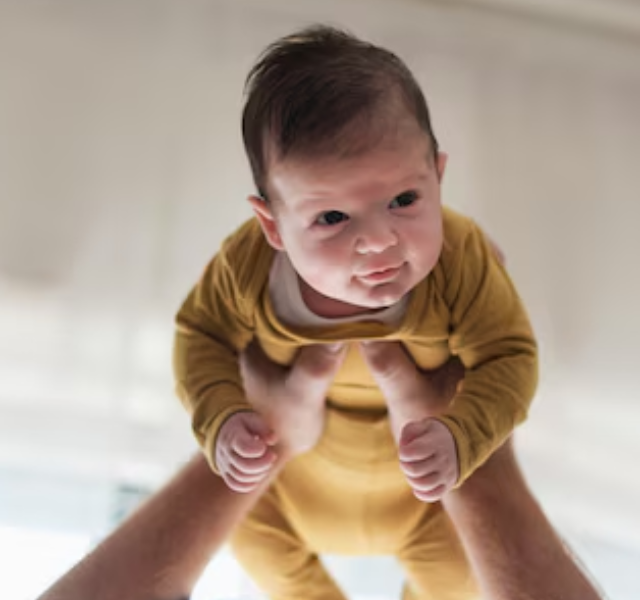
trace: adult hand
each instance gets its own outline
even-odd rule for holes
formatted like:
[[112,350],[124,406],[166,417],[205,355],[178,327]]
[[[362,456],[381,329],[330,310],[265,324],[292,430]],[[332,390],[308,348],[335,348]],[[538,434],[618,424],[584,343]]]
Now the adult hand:
[[441,368],[430,372],[420,370],[398,342],[369,342],[361,345],[361,351],[388,404],[392,430],[398,446],[401,467],[416,496],[425,501],[436,501],[452,488],[459,476],[459,470],[455,440],[447,427],[437,419],[452,399],[464,374],[464,368],[458,359],[453,359]]
[[324,344],[309,346],[301,349],[291,367],[282,367],[269,360],[257,343],[253,343],[240,356],[240,365],[246,396],[253,407],[264,419],[277,438],[279,452],[285,454],[290,458],[310,450],[316,445],[324,429],[326,397],[329,388],[345,357],[344,345]]
[[417,367],[402,345],[397,342],[376,342],[361,343],[360,348],[362,355],[388,404],[392,429],[397,442],[399,442],[401,430],[406,424],[429,417],[434,417],[442,413],[454,396],[461,381],[464,377],[464,367],[457,358],[453,358],[440,368],[430,371],[423,370]]
[[[420,370],[399,343],[383,342],[361,343],[362,354],[387,401],[392,430],[398,445],[401,465],[417,497],[431,502],[440,498],[457,482],[459,471],[455,441],[450,431],[437,417],[446,407],[453,398],[464,375],[464,368],[458,359],[452,359],[441,368],[430,372]],[[504,265],[507,260],[502,250],[488,235],[487,240],[497,261]]]

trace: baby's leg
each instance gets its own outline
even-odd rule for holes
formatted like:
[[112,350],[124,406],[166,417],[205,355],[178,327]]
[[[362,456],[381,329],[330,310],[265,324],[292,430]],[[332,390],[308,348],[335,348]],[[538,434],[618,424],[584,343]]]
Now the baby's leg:
[[397,556],[405,571],[407,578],[402,600],[476,600],[480,598],[479,591],[463,548],[451,522],[440,503],[434,503],[425,514],[423,520],[406,541]]
[[237,559],[259,588],[272,600],[346,600],[344,596],[321,563],[317,555],[309,550],[292,526],[284,513],[276,491],[272,488],[264,495],[245,521],[237,528],[231,539],[232,548]]

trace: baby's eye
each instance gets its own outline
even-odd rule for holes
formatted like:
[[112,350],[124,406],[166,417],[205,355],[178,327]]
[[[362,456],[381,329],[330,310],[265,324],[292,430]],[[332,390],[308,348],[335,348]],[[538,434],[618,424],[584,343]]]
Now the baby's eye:
[[418,198],[418,194],[412,191],[408,191],[398,195],[394,199],[390,204],[390,208],[401,208],[410,206],[415,203]]
[[322,213],[316,220],[316,224],[326,226],[330,226],[335,225],[343,221],[348,220],[348,215],[339,211],[333,211]]

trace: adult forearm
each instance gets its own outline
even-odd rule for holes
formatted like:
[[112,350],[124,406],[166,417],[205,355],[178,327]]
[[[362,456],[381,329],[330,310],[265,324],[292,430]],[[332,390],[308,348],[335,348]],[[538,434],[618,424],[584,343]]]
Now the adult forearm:
[[177,600],[188,598],[197,580],[213,555],[225,541],[233,528],[252,507],[268,484],[251,494],[238,494],[230,490],[222,480],[211,472],[203,457],[197,455],[171,481],[152,497],[93,551],[42,595],[38,600]]
[[483,596],[489,600],[603,600],[601,596],[577,564],[574,558],[556,533],[529,490],[516,461],[510,440],[458,489],[443,498],[443,503],[460,536],[479,583]]

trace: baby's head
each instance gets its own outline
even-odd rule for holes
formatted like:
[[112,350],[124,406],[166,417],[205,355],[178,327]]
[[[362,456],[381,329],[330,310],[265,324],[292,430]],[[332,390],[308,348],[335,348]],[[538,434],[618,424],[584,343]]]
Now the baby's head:
[[397,302],[434,268],[442,247],[442,219],[440,199],[440,184],[446,157],[439,153],[424,96],[408,68],[394,54],[330,27],[313,27],[284,38],[269,46],[249,74],[243,120],[244,142],[259,195],[249,197],[269,244],[287,253],[302,281],[305,300],[311,309],[326,316],[343,316],[387,306]]

